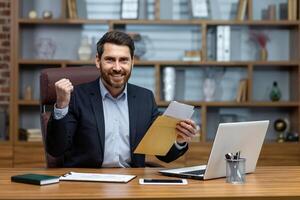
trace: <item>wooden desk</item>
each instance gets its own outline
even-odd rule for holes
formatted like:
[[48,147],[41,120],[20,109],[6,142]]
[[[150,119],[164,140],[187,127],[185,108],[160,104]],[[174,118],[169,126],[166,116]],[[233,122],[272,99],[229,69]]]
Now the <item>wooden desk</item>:
[[[286,167],[259,167],[254,174],[247,175],[246,179],[246,184],[242,185],[234,185],[226,183],[224,178],[206,181],[188,180],[188,185],[175,186],[149,185],[138,185],[138,179],[147,177],[155,178],[162,177],[157,173],[158,169],[149,168],[143,169],[20,169],[14,168],[4,169],[0,169],[0,199],[149,199],[205,199],[262,199],[266,200],[273,199],[300,199],[300,166]],[[61,182],[58,184],[44,186],[40,186],[11,182],[9,178],[13,175],[27,173],[39,173],[53,175],[60,175],[70,171],[84,172],[134,174],[138,177],[126,184],[116,183],[102,183],[80,182]]]

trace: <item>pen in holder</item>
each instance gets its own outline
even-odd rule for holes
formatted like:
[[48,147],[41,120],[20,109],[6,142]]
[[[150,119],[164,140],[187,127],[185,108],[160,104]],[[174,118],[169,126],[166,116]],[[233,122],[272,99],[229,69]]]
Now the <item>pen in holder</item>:
[[246,179],[245,178],[245,171],[246,159],[244,158],[240,158],[240,152],[237,152],[235,155],[231,153],[227,153],[225,156],[226,164],[226,182],[228,183],[237,184],[241,184],[245,183]]

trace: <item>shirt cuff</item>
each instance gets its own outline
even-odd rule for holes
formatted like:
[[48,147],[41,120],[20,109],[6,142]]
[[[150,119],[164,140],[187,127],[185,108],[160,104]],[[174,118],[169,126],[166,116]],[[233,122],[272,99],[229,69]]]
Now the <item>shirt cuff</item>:
[[66,116],[68,112],[68,106],[64,108],[60,109],[56,107],[56,103],[54,106],[54,118],[55,120],[59,120]]
[[182,144],[178,144],[176,140],[175,142],[175,145],[178,150],[182,150],[182,149],[186,148],[187,144],[187,142],[185,142]]

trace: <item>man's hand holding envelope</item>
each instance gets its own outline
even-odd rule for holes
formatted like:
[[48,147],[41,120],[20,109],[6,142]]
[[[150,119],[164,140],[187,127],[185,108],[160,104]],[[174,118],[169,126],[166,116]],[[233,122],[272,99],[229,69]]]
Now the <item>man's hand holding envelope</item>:
[[176,141],[178,144],[187,142],[191,142],[192,138],[196,135],[197,131],[195,122],[193,120],[189,119],[179,121],[176,125],[176,130],[177,136]]
[[190,142],[195,135],[197,131],[195,122],[190,119],[194,111],[194,107],[192,106],[172,101],[162,116],[160,116],[156,119],[148,130],[146,134],[135,150],[134,153],[146,154],[151,155],[158,155],[165,156],[175,142],[175,141],[179,144]]

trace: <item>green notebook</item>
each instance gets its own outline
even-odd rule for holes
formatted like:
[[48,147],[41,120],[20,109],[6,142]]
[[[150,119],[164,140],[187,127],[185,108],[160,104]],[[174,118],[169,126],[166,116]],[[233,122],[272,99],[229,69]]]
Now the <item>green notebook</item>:
[[49,184],[58,183],[59,182],[59,178],[58,176],[54,176],[38,174],[23,174],[21,175],[12,176],[11,178],[11,181],[15,182],[24,183],[39,185],[45,185]]

